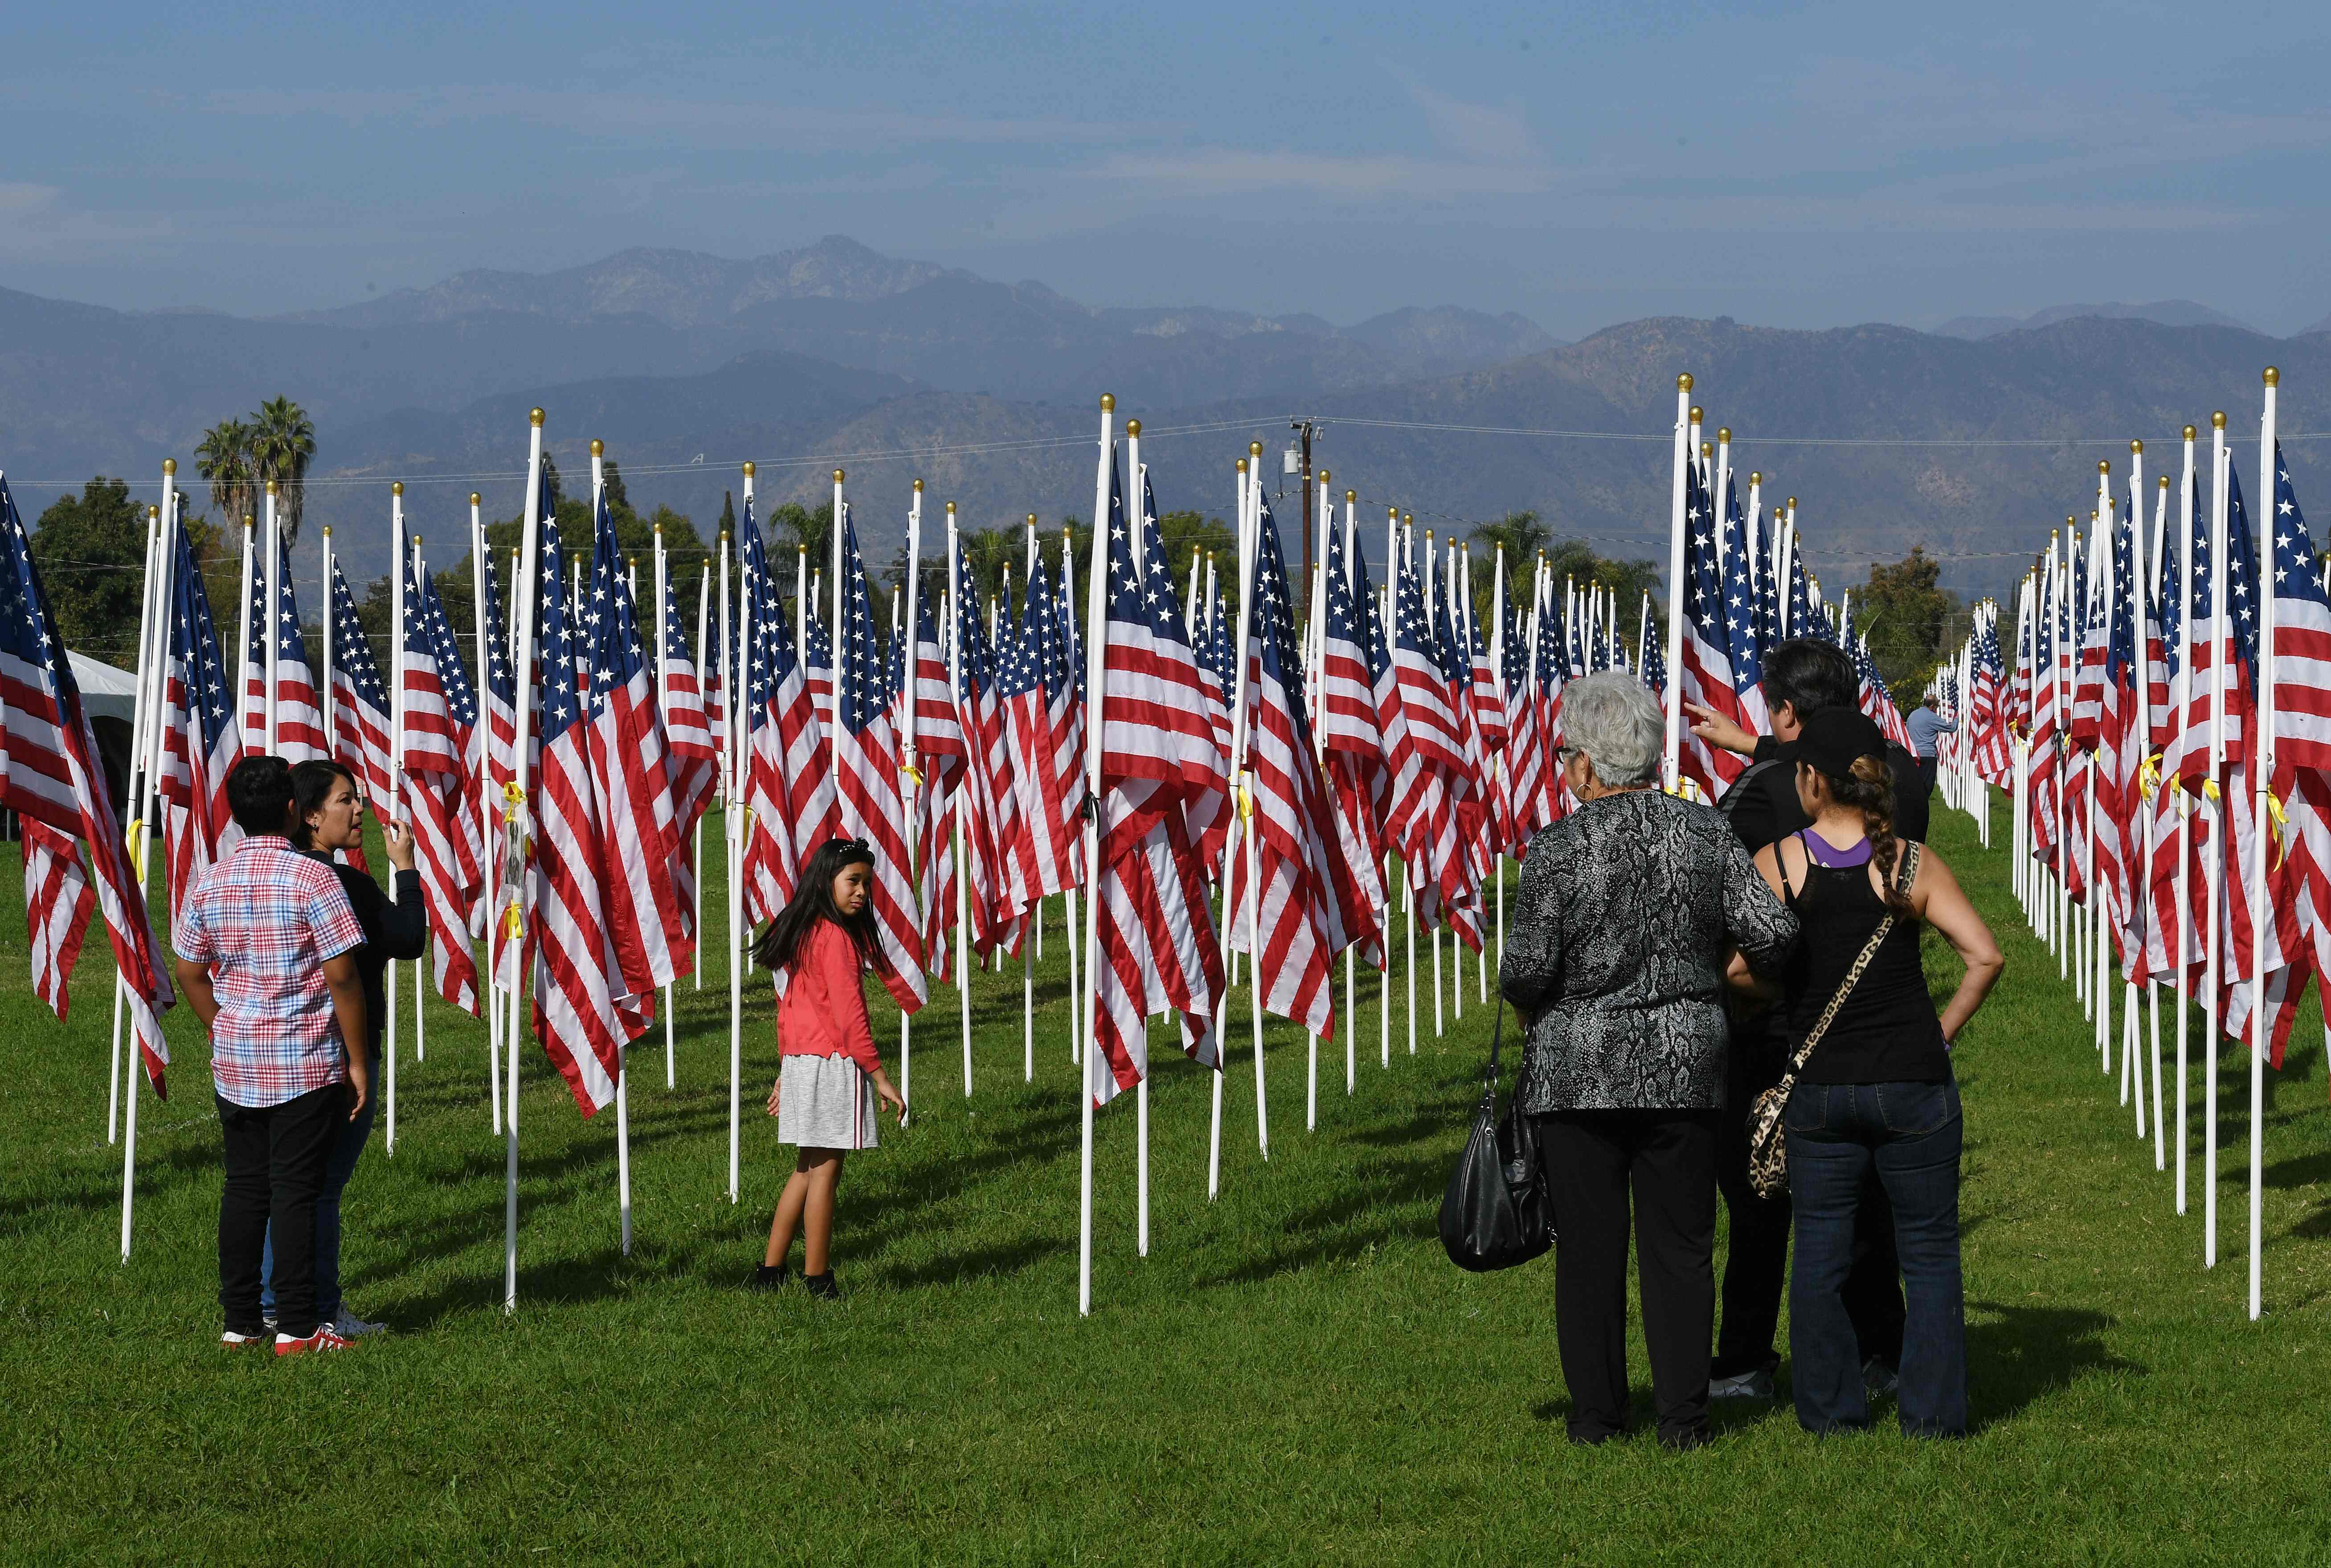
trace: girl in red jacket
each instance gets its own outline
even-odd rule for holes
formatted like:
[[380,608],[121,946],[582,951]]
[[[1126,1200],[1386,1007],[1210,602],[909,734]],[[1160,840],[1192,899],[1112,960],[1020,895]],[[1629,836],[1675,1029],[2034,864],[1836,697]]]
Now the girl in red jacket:
[[796,1227],[804,1232],[804,1285],[816,1297],[839,1299],[829,1255],[839,1178],[846,1152],[877,1146],[877,1096],[903,1120],[905,1104],[889,1079],[873,1042],[861,978],[876,952],[876,931],[869,906],[873,855],[863,841],[827,841],[813,856],[789,903],[769,924],[755,946],[755,956],[781,982],[776,1025],[783,1067],[767,1101],[768,1114],[778,1120],[780,1141],[799,1145],[798,1160],[777,1203],[764,1262],[752,1282],[755,1289],[775,1289],[786,1281],[786,1262]]

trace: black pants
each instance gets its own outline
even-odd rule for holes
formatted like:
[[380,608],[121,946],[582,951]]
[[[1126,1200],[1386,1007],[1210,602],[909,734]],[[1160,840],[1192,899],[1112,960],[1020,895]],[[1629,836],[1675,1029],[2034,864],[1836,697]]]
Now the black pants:
[[1560,1111],[1537,1117],[1542,1164],[1556,1208],[1556,1329],[1561,1364],[1573,1404],[1567,1430],[1573,1440],[1596,1442],[1625,1430],[1629,1387],[1626,1362],[1626,1269],[1632,1205],[1642,1313],[1660,1436],[1671,1442],[1697,1438],[1708,1428],[1708,1348],[1714,1309],[1712,1252],[1716,1200],[1714,1174],[1717,1113],[1676,1110]]
[[[1785,1045],[1769,1030],[1769,1015],[1757,1015],[1735,1023],[1727,1072],[1727,1098],[1718,1133],[1716,1176],[1728,1215],[1727,1257],[1722,1282],[1722,1315],[1710,1375],[1718,1379],[1739,1375],[1775,1363],[1779,1310],[1786,1281],[1792,1209],[1786,1192],[1768,1200],[1756,1195],[1748,1180],[1748,1115],[1755,1096],[1779,1081],[1785,1066]],[[1873,1173],[1859,1190],[1851,1267],[1841,1297],[1864,1353],[1892,1368],[1899,1365],[1906,1317],[1891,1207]]]
[[272,1107],[246,1107],[216,1098],[222,1130],[225,1174],[218,1226],[220,1298],[228,1331],[252,1335],[262,1333],[261,1261],[271,1216],[276,1221],[273,1288],[279,1332],[306,1338],[316,1327],[315,1210],[336,1133],[347,1110],[349,1088],[343,1084],[319,1088]]

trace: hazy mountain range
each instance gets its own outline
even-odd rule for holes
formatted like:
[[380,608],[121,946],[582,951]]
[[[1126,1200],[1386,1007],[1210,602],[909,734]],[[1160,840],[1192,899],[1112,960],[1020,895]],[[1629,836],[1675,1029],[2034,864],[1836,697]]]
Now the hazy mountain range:
[[[1954,584],[1985,591],[2010,582],[2048,521],[2092,507],[2097,458],[2126,473],[2127,437],[2143,436],[2157,473],[2179,425],[2226,407],[2237,442],[2255,428],[2260,366],[2283,366],[2283,430],[2331,429],[2331,331],[2273,340],[2192,301],[2060,308],[2023,318],[1959,318],[1931,333],[1880,325],[1805,332],[1677,318],[1636,320],[1562,345],[1525,318],[1450,307],[1401,309],[1351,326],[1208,308],[1092,309],[1034,282],[1004,284],[833,239],[751,261],[640,249],[547,275],[475,271],[328,311],[260,320],[195,312],[135,314],[0,290],[0,452],[28,515],[93,471],[150,479],[168,454],[186,467],[204,428],[281,393],[303,404],[319,429],[309,519],[331,523],[355,576],[385,562],[385,481],[406,480],[408,512],[442,562],[462,554],[468,489],[483,490],[490,516],[515,514],[528,406],[545,406],[553,449],[570,480],[586,470],[588,438],[605,437],[640,506],[667,501],[709,527],[743,459],[756,461],[763,503],[826,494],[832,466],[847,467],[870,552],[888,555],[916,475],[973,525],[1091,511],[1094,394],[1106,388],[1149,428],[1145,446],[1163,505],[1227,511],[1232,461],[1257,439],[1277,452],[1296,413],[1325,422],[1317,454],[1374,527],[1394,502],[1439,529],[1527,507],[1615,554],[1662,554],[1667,435],[1677,370],[1692,370],[1714,425],[1737,426],[1739,461],[1797,497],[1812,560],[1839,584],[1917,541],[1947,557]],[[2288,453],[2305,488],[2323,467],[2302,440]]]

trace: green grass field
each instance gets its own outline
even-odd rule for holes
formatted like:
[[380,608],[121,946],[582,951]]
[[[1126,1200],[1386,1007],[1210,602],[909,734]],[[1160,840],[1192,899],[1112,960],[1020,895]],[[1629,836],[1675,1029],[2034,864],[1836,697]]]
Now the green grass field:
[[1284,1025],[1270,1031],[1270,1160],[1258,1157],[1242,996],[1227,1089],[1222,1198],[1205,1201],[1207,1080],[1176,1056],[1155,1085],[1152,1256],[1135,1256],[1132,1097],[1099,1116],[1094,1313],[1076,1315],[1078,1118],[1058,915],[1037,979],[1036,1079],[1023,1083],[1018,967],[976,984],[976,1094],[964,1098],[952,988],[918,1021],[913,1124],[850,1165],[835,1240],[844,1304],[744,1294],[788,1160],[759,1107],[775,1065],[770,1003],[748,984],[743,1202],[727,1201],[727,999],[712,865],[713,956],[705,991],[680,991],[677,1090],[664,1089],[660,1031],[636,1050],[631,1098],[637,1246],[619,1254],[613,1114],[585,1122],[537,1048],[524,1059],[519,1310],[501,1312],[503,1145],[489,1130],[482,1026],[433,1007],[426,1061],[403,1060],[395,1156],[376,1138],[348,1193],[344,1270],[351,1306],[395,1329],[342,1356],[281,1363],[215,1346],[216,1134],[202,1042],[185,1008],[172,1013],[173,1099],[140,1106],[136,1251],[119,1259],[119,1151],[104,1139],[109,957],[94,932],[65,1028],[30,994],[20,925],[0,919],[0,1552],[12,1560],[1357,1560],[1774,1562],[2324,1562],[2331,1554],[2322,1446],[2331,1425],[2331,1133],[2320,1023],[2307,1018],[2269,1090],[2264,1321],[2245,1320],[2247,1068],[2236,1050],[2222,1065],[2221,1263],[2202,1268],[2199,1063],[2193,1073],[2193,1212],[2183,1217],[2098,1062],[2072,995],[2014,917],[2003,848],[1984,856],[1964,815],[1938,812],[1936,843],[1968,881],[2009,953],[2008,974],[1957,1051],[1969,1126],[1964,1205],[1975,1435],[1962,1445],[1911,1444],[1891,1430],[1817,1443],[1780,1406],[1721,1406],[1712,1449],[1670,1457],[1646,1434],[1590,1452],[1568,1447],[1552,1329],[1552,1261],[1476,1278],[1446,1263],[1432,1218],[1467,1124],[1490,1022],[1467,965],[1465,1017],[1434,1040],[1428,970],[1418,1050],[1377,1066],[1375,991],[1363,979],[1358,1093],[1345,1096],[1340,1044],[1323,1060],[1318,1130],[1304,1131],[1304,1041]]

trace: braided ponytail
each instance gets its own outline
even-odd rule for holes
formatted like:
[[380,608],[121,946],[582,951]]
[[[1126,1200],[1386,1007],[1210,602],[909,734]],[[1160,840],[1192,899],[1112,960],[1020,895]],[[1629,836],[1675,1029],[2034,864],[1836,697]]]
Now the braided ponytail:
[[1880,896],[1889,912],[1899,917],[1914,917],[1916,910],[1907,894],[1894,885],[1902,844],[1893,832],[1893,783],[1891,770],[1884,757],[1866,755],[1854,760],[1851,779],[1825,776],[1833,798],[1841,804],[1861,811],[1866,832],[1873,846],[1873,859],[1880,879]]

